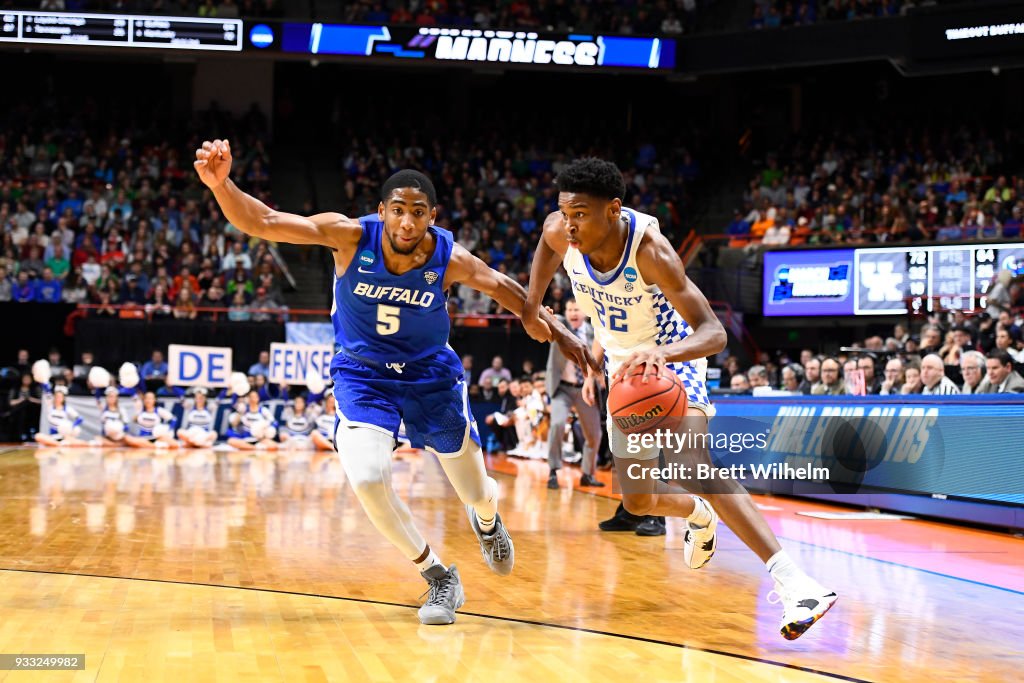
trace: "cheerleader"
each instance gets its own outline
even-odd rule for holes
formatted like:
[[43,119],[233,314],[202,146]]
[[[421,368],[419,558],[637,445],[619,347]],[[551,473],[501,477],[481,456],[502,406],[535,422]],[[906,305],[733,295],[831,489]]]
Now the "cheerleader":
[[252,388],[246,395],[245,401],[239,404],[229,418],[231,426],[227,433],[227,443],[238,450],[277,450],[278,444],[272,440],[276,432],[276,424],[270,411],[267,407],[261,405],[258,391]]
[[120,391],[117,386],[109,385],[101,392],[97,388],[96,395],[100,410],[100,432],[99,445],[125,445],[127,418],[119,403]]
[[310,439],[310,434],[314,428],[314,424],[308,413],[305,396],[296,396],[291,406],[286,408],[282,417],[283,425],[279,433],[279,438],[282,445],[287,444],[288,449],[311,449],[313,445]]
[[315,419],[316,430],[311,433],[311,439],[317,450],[326,451],[335,451],[334,441],[337,419],[333,393],[329,392],[324,397],[323,410]]
[[81,431],[82,418],[74,408],[66,405],[66,399],[68,392],[68,388],[62,384],[51,388],[51,384],[47,383],[42,385],[44,390],[44,405],[49,404],[48,420],[49,426],[49,434],[40,433],[35,436],[35,440],[42,445],[53,447],[68,447],[87,446],[87,442],[77,438]]
[[214,424],[216,407],[208,402],[208,390],[203,387],[196,387],[193,392],[192,408],[185,411],[182,428],[178,430],[177,435],[185,447],[202,448],[208,448],[213,446],[218,437]]
[[174,435],[175,418],[171,412],[157,405],[156,394],[152,391],[147,391],[143,394],[142,403],[142,409],[135,417],[134,421],[139,430],[139,435],[125,435],[125,444],[137,448],[163,448],[180,446],[179,442],[175,440]]

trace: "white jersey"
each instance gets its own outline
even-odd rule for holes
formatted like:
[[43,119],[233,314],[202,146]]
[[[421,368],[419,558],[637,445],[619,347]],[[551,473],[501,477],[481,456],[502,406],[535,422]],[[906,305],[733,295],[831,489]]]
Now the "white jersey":
[[108,408],[105,403],[100,414],[101,424],[105,426],[109,423],[119,423],[122,425],[127,422],[127,418],[125,412],[119,407],[115,409]]
[[[593,270],[587,256],[570,245],[563,260],[577,303],[590,319],[598,341],[605,351],[608,374],[613,374],[632,353],[674,343],[692,334],[693,329],[672,306],[657,285],[646,283],[640,274],[636,259],[638,249],[648,226],[658,224],[655,217],[623,207],[622,216],[629,220],[629,229],[624,256],[614,271],[604,274]],[[667,367],[677,374],[686,392],[689,404],[703,407],[705,413],[710,405],[706,384],[707,359],[702,358],[685,362],[669,363]]]
[[325,412],[316,417],[315,423],[317,430],[325,437],[329,439],[333,438],[335,426],[336,417],[334,413],[327,413]]
[[293,407],[288,407],[285,411],[282,417],[285,426],[283,431],[287,432],[291,436],[304,436],[309,434],[313,429],[313,424],[306,413],[296,413]]
[[207,408],[200,409],[193,407],[185,413],[183,424],[184,429],[199,428],[208,431],[213,431],[214,414]]
[[254,427],[259,431],[261,427],[274,424],[273,415],[267,407],[262,405],[255,411],[250,410],[248,404],[244,404],[237,409],[240,419],[239,427],[240,431],[248,435],[252,434]]
[[56,408],[51,405],[48,415],[48,419],[51,435],[63,435],[67,432],[69,432],[82,421],[78,412],[73,407],[66,405],[62,408]]

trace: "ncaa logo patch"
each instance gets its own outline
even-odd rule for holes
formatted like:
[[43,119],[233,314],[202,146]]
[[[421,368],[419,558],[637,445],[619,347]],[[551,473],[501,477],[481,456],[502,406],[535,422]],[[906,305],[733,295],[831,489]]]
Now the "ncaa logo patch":
[[359,260],[360,264],[368,266],[373,264],[375,261],[375,256],[373,252],[369,250],[365,250],[359,254]]
[[423,273],[423,276],[428,285],[433,285],[437,281],[439,277],[438,273],[431,271],[427,271]]
[[638,278],[637,271],[632,267],[628,267],[623,271],[625,280],[629,283],[635,282]]

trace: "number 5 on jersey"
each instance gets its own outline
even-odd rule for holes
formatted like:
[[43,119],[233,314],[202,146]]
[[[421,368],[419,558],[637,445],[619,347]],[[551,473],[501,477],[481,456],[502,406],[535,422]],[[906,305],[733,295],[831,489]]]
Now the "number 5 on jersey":
[[401,310],[399,307],[379,304],[376,330],[379,335],[384,336],[394,334],[400,329],[400,320],[399,315]]

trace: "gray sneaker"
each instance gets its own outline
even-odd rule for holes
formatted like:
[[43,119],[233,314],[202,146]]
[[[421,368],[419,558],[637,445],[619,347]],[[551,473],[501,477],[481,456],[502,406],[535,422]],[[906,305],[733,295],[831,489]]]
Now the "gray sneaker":
[[436,565],[422,572],[421,576],[428,582],[427,601],[418,609],[418,615],[422,624],[429,625],[446,625],[454,623],[456,618],[455,611],[465,603],[465,593],[456,567],[454,563],[447,571],[442,565]]
[[511,538],[499,515],[495,514],[495,526],[490,533],[486,534],[480,529],[475,511],[472,506],[467,505],[466,509],[472,528],[480,543],[482,556],[490,569],[495,573],[503,576],[511,573],[514,565],[514,546]]

